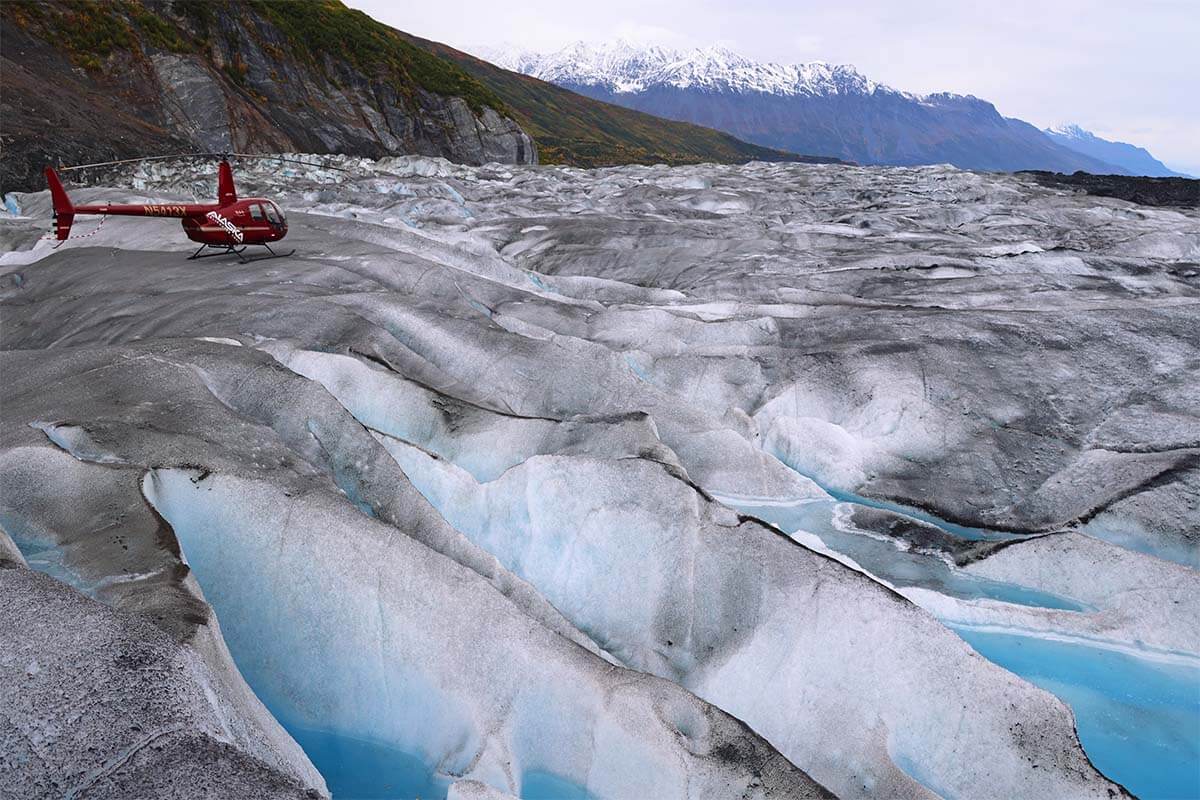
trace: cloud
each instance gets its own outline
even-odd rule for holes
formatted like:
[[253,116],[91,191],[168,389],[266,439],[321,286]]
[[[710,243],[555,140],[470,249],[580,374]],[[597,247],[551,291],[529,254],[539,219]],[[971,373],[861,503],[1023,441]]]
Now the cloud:
[[828,48],[825,37],[815,33],[795,34],[790,41],[798,60],[824,60],[823,55]]
[[[624,21],[619,23],[616,27],[616,37],[639,45],[656,45],[676,49],[684,49],[696,47],[703,44],[693,39],[685,33],[663,26]],[[591,37],[592,41],[604,41],[605,37],[598,39]]]

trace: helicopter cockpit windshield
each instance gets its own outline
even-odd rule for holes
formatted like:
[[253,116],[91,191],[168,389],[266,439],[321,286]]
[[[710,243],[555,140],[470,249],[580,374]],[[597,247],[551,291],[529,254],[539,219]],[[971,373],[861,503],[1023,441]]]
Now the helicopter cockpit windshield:
[[285,219],[283,213],[273,202],[267,201],[262,204],[264,210],[267,218],[270,223],[276,225],[285,224]]

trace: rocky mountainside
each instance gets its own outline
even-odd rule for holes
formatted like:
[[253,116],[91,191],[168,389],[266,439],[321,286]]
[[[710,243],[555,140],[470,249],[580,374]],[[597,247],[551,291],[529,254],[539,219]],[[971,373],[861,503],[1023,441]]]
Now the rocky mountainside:
[[14,0],[0,6],[3,27],[2,190],[41,188],[40,169],[47,162],[78,163],[172,152],[220,151],[337,153],[375,157],[393,154],[440,155],[458,163],[537,163],[540,152],[546,161],[586,166],[628,163],[683,163],[803,159],[694,125],[667,121],[603,103],[487,64],[443,45],[410,37],[333,0],[170,3],[162,0],[117,0],[104,4]]
[[1001,115],[992,104],[972,96],[951,94],[915,95],[878,84],[850,67],[816,63],[788,65],[755,62],[720,47],[684,52],[619,43],[599,47],[580,42],[548,55],[504,49],[482,53],[498,64],[593,97],[669,118],[688,121],[722,130],[756,144],[798,152],[822,154],[864,163],[900,165],[948,163],[964,168],[990,170],[1044,169],[1063,172],[1124,173],[1123,167],[1061,145],[1033,126]]
[[175,151],[277,151],[337,152],[376,157],[412,153],[441,156],[460,162],[537,162],[536,145],[514,120],[504,102],[457,67],[405,42],[396,32],[336,2],[177,3],[121,0],[107,4],[6,2],[0,7],[3,23],[4,190],[36,187],[46,161],[93,161]]
[[1181,173],[1175,172],[1153,156],[1144,148],[1128,143],[1110,141],[1097,136],[1093,133],[1074,124],[1068,124],[1046,129],[1044,133],[1057,143],[1076,151],[1118,166],[1132,174],[1151,177],[1188,177]]

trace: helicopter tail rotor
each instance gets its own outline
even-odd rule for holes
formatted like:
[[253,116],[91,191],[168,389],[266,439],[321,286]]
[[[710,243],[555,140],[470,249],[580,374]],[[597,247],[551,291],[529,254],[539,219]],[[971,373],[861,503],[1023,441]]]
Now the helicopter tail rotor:
[[45,169],[45,175],[51,195],[54,213],[55,229],[56,238],[60,241],[66,240],[69,235],[75,214],[75,209],[58,176],[52,167],[48,166]]

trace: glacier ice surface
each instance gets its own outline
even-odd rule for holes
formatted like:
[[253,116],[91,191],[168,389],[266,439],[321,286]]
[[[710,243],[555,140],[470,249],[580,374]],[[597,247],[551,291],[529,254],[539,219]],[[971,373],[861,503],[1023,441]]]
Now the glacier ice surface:
[[[1199,654],[1200,398],[1196,393],[1198,213],[1069,194],[1022,178],[934,167],[889,169],[798,165],[467,168],[434,159],[306,157],[307,165],[238,164],[242,191],[275,196],[287,209],[297,256],[267,263],[187,262],[177,226],[122,218],[56,249],[40,239],[50,207],[45,192],[11,197],[24,216],[0,216],[0,372],[0,524],[35,566],[91,593],[90,606],[164,633],[164,650],[213,676],[215,712],[234,733],[212,747],[264,786],[282,774],[319,791],[321,780],[260,699],[341,785],[329,753],[365,760],[398,750],[417,759],[379,781],[466,799],[581,791],[601,798],[679,792],[815,797],[823,791],[794,764],[841,796],[1106,796],[1121,791],[1092,768],[1152,797],[1190,752],[1171,736],[1198,717],[1192,705],[1157,702],[1195,689],[1195,675],[1142,668]],[[155,162],[120,186],[78,189],[77,201],[211,196],[216,175],[192,162]],[[22,620],[63,606],[51,591],[30,591]],[[38,676],[79,658],[42,642]],[[1076,711],[975,654],[947,625],[995,661],[1064,698]],[[180,745],[169,752],[180,775],[211,768]],[[1145,683],[1150,698],[1123,698],[1113,674]],[[65,747],[57,769],[88,769],[88,756]],[[1,688],[6,702],[30,660]]]

